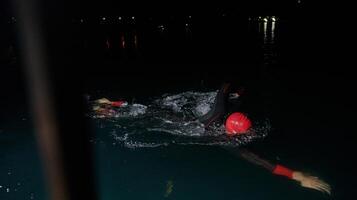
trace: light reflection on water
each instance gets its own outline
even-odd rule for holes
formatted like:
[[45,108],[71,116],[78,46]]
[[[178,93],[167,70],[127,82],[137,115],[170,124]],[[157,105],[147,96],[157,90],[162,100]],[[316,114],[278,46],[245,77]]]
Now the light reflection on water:
[[268,18],[264,18],[264,20],[259,20],[252,23],[257,23],[258,28],[258,32],[263,39],[261,45],[261,46],[263,50],[263,62],[265,65],[274,64],[276,63],[277,55],[276,45],[278,38],[276,37],[277,27],[277,19],[274,17],[266,17]]
[[275,18],[270,17],[268,18],[264,18],[264,20],[253,21],[252,23],[257,25],[258,29],[257,30],[258,33],[262,35],[263,39],[263,44],[275,44],[276,42],[276,37],[275,39],[276,31],[276,25],[277,23]]
[[[138,55],[144,55],[149,58],[151,54],[164,56],[168,52],[181,53],[185,54],[185,50],[194,52],[191,47],[194,45],[200,50],[200,46],[205,45],[212,47],[212,51],[216,51],[218,47],[230,46],[231,40],[226,40],[231,37],[234,23],[229,25],[225,28],[212,24],[208,25],[206,30],[197,28],[202,24],[192,22],[187,20],[178,22],[161,22],[155,23],[151,21],[145,24],[105,24],[101,23],[97,28],[88,26],[81,34],[85,37],[80,36],[79,40],[89,40],[83,47],[86,51],[96,52],[92,55],[104,55],[117,60],[128,59],[129,54],[133,59],[140,59]],[[247,43],[248,48],[254,47],[253,43],[259,44],[262,51],[256,50],[253,54],[257,55],[262,54],[262,63],[267,64],[275,63],[276,55],[276,47],[278,26],[279,20],[273,16],[266,17],[250,17],[244,22],[240,22],[236,28],[239,34],[231,39],[237,41],[242,41]],[[258,35],[258,37],[252,40],[245,37],[253,37],[250,35]],[[97,29],[92,33],[88,33],[92,29]],[[242,26],[244,23],[248,24],[248,27]],[[207,48],[203,47],[202,48],[205,52]],[[236,53],[232,52],[228,54],[233,55]],[[231,45],[235,45],[232,41]],[[183,55],[182,59],[186,59]],[[238,43],[239,47],[242,46]],[[186,48],[181,50],[180,48]]]

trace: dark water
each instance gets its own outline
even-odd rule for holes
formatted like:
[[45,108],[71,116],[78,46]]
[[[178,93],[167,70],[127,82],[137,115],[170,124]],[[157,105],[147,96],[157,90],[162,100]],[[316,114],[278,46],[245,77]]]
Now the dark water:
[[[264,114],[270,118],[272,130],[264,140],[249,144],[248,148],[255,153],[275,163],[279,163],[300,171],[307,172],[319,177],[332,185],[332,199],[347,199],[353,189],[354,165],[350,164],[354,142],[353,132],[348,125],[351,120],[347,116],[351,112],[345,99],[348,89],[342,86],[350,84],[350,79],[341,79],[341,75],[327,70],[310,70],[306,64],[315,45],[305,46],[316,36],[307,34],[303,29],[304,21],[293,19],[279,19],[275,22],[270,21],[266,23],[247,19],[229,18],[225,20],[223,16],[219,19],[204,19],[186,18],[149,22],[139,22],[146,25],[97,25],[83,24],[77,25],[76,45],[80,50],[78,56],[86,58],[83,63],[83,81],[84,91],[94,97],[125,98],[139,102],[146,98],[159,96],[165,93],[175,93],[191,90],[215,90],[222,79],[228,79],[247,86],[249,93],[247,109],[252,113]],[[110,130],[100,125],[93,119],[93,129],[95,134],[91,143],[95,151],[95,168],[98,190],[100,199],[264,199],[327,199],[331,198],[316,191],[305,189],[292,181],[276,176],[239,158],[236,154],[217,147],[193,145],[186,146],[176,145],[163,146],[155,148],[125,148],[110,136]],[[47,199],[46,187],[27,106],[24,84],[16,63],[7,59],[4,65],[6,73],[1,74],[1,84],[13,87],[2,87],[2,96],[0,135],[0,199]],[[167,65],[167,72],[157,73],[156,65]],[[193,72],[189,69],[193,66],[199,66],[200,72]],[[207,64],[214,64],[214,69],[208,69]],[[237,25],[236,29],[229,29],[232,23]],[[136,64],[141,64],[145,68],[135,68]],[[236,71],[230,71],[231,67],[236,67]],[[338,91],[339,95],[330,95]]]

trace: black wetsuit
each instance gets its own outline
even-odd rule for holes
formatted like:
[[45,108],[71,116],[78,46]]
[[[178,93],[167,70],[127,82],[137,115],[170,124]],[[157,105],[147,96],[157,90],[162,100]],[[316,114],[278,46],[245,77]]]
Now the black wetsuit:
[[[199,118],[199,121],[204,124],[206,128],[217,125],[223,125],[224,121],[228,114],[238,111],[240,109],[241,101],[241,97],[238,98],[238,100],[232,100],[234,101],[229,100],[229,94],[232,90],[232,86],[228,83],[224,83],[221,87],[216,96],[212,109],[206,114]],[[225,149],[234,154],[239,156],[248,161],[264,168],[272,172],[275,167],[275,165],[261,158],[255,154],[244,148],[239,148],[239,149],[228,147],[222,147]]]
[[234,110],[232,108],[236,109],[240,105],[240,101],[230,102],[229,101],[229,94],[231,90],[231,87],[229,83],[224,83],[219,90],[215,98],[214,103],[212,108],[208,113],[204,115],[199,118],[199,121],[204,124],[206,128],[211,126],[214,125],[222,125],[226,116]]

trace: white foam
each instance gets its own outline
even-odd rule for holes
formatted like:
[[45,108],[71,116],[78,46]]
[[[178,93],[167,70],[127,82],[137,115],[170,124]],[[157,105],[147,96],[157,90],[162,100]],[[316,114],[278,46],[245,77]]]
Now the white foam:
[[247,144],[260,138],[264,138],[268,133],[270,129],[270,124],[268,120],[263,120],[259,123],[256,123],[249,134],[231,137],[226,136],[224,126],[216,127],[209,130],[205,130],[204,126],[194,119],[208,112],[213,104],[217,91],[202,93],[189,91],[183,93],[171,95],[165,95],[147,104],[147,106],[140,104],[135,104],[129,105],[118,112],[119,117],[106,119],[105,128],[111,128],[110,134],[113,140],[110,144],[122,146],[129,148],[154,148],[162,146],[167,146],[172,144],[179,145],[198,145],[221,146],[238,146]]
[[211,105],[207,103],[201,103],[203,104],[199,104],[195,109],[195,112],[197,116],[202,116],[209,112],[210,108],[211,110]]
[[130,115],[133,116],[137,116],[143,114],[145,114],[147,109],[147,106],[139,104],[133,104],[130,109]]
[[187,91],[189,92],[184,92],[182,93],[169,96],[165,95],[160,99],[157,99],[155,102],[159,105],[164,108],[169,108],[176,112],[180,113],[180,112],[185,114],[185,107],[188,107],[191,112],[197,117],[203,115],[207,113],[211,107],[214,101],[214,99],[217,93],[217,91],[211,92],[201,93],[203,92],[199,92]]

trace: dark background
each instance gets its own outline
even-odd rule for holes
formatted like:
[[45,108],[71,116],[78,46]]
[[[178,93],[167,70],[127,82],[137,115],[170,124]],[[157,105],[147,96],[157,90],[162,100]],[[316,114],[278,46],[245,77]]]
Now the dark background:
[[[353,102],[352,97],[355,91],[354,74],[353,48],[348,18],[339,13],[346,11],[340,5],[318,2],[274,1],[205,2],[177,1],[164,2],[112,1],[38,1],[40,6],[38,12],[48,57],[48,69],[56,100],[56,106],[60,113],[60,120],[66,130],[73,130],[83,113],[81,101],[84,93],[103,92],[96,95],[113,95],[113,91],[118,91],[129,98],[136,96],[152,96],[175,90],[183,90],[202,86],[203,81],[205,88],[216,88],[224,80],[229,80],[247,87],[251,91],[263,91],[266,86],[273,97],[272,107],[275,112],[271,114],[279,134],[271,136],[278,144],[302,149],[301,142],[314,150],[314,154],[325,154],[323,163],[336,163],[330,168],[343,173],[333,174],[338,183],[344,183],[346,176],[356,178],[353,164],[355,141]],[[15,6],[7,1],[1,1],[0,12],[1,28],[0,39],[1,51],[0,58],[1,124],[14,124],[11,117],[28,113],[28,98],[24,72],[19,30],[15,23],[7,23],[14,14]],[[102,32],[95,23],[98,16],[116,14],[126,16],[137,16],[138,30],[143,36],[142,57],[128,56],[124,58],[108,57],[94,47],[88,50],[81,47],[81,39],[86,36],[90,40],[101,36]],[[284,26],[281,30],[279,41],[279,56],[277,62],[265,69],[262,60],[263,55],[258,36],[241,30],[238,25],[244,24],[247,16],[274,15],[279,16]],[[186,15],[192,15],[192,40],[181,40],[178,33],[174,31],[167,40],[152,39],[145,19],[152,17],[159,22],[163,21],[175,27]],[[325,128],[317,130],[315,135],[288,135],[288,127],[296,126],[298,120],[306,127],[318,126]],[[83,17],[91,19],[91,24],[79,26],[71,21]],[[79,147],[74,143],[68,142],[74,135],[69,135],[64,140],[68,146]],[[346,184],[345,188],[338,188],[341,195],[350,189],[352,184]],[[107,26],[108,32],[121,32],[114,27]],[[251,99],[254,103],[257,98],[253,95]],[[222,14],[226,15],[227,20],[222,19]],[[290,117],[296,120],[285,120]],[[76,130],[81,131],[80,126]]]
[[[66,97],[75,95],[80,91],[86,90],[87,85],[98,85],[118,87],[125,84],[125,91],[155,91],[154,86],[206,81],[219,82],[223,80],[240,80],[239,82],[252,82],[263,77],[258,74],[262,67],[262,52],[258,37],[253,33],[241,31],[240,25],[244,23],[248,16],[277,15],[284,23],[279,40],[279,61],[266,72],[277,75],[277,80],[285,81],[303,92],[309,92],[318,95],[326,95],[338,101],[348,101],[353,79],[352,66],[348,61],[351,56],[349,49],[350,40],[348,28],[348,18],[341,14],[341,4],[301,1],[300,5],[295,1],[242,1],[236,2],[222,1],[205,2],[175,1],[166,2],[160,1],[141,2],[133,1],[38,1],[38,14],[44,35],[43,39],[47,45],[45,49],[49,59],[49,70],[54,77],[50,80],[59,81],[58,87],[64,87],[58,91],[67,91]],[[97,25],[99,16],[136,16],[138,26],[137,30],[142,36],[142,46],[143,56],[137,57],[129,55],[124,59],[103,56],[99,50],[86,50],[81,47],[81,40],[85,37],[89,40],[100,37],[105,32],[120,32],[117,28],[108,26],[103,32]],[[1,59],[2,69],[1,78],[4,94],[14,92],[13,86],[21,88],[22,73],[21,66],[21,51],[18,28],[9,22],[17,6],[6,1],[1,2]],[[147,21],[148,17],[154,18],[154,22],[165,22],[174,26],[182,22],[186,15],[192,15],[192,39],[183,41],[179,35],[179,31],[171,31],[167,39],[159,39],[149,35],[150,28]],[[90,23],[80,27],[72,21],[85,17]],[[11,58],[17,57],[16,65]],[[98,78],[101,81],[91,81]],[[226,19],[222,19],[223,14]]]

